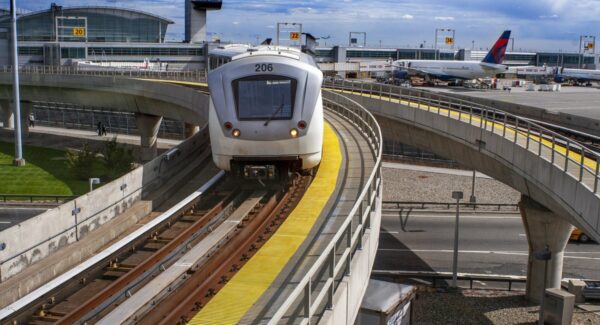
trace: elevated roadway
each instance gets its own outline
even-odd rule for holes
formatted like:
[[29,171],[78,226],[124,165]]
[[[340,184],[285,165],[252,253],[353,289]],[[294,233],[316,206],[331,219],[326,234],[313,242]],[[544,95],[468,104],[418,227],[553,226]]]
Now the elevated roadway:
[[595,239],[600,239],[600,225],[599,166],[600,156],[569,138],[564,137],[518,116],[470,102],[421,91],[385,85],[344,82],[326,85],[340,101],[351,98],[370,110],[376,117],[386,139],[391,139],[428,150],[497,179],[522,193],[521,211],[530,247],[528,266],[528,297],[535,301],[544,287],[543,278],[536,275],[543,274],[543,263],[534,258],[534,253],[548,247],[553,254],[549,275],[549,286],[559,287],[562,271],[562,256],[573,225],[578,227]]

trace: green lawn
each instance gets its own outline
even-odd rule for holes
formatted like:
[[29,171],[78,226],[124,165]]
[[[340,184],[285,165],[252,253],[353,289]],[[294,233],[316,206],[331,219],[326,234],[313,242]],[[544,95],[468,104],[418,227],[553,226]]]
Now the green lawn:
[[[79,180],[72,176],[68,169],[64,151],[39,147],[29,146],[24,146],[23,151],[26,162],[26,166],[22,167],[13,167],[12,163],[14,158],[14,144],[4,142],[0,142],[0,194],[26,194],[49,195],[81,195],[89,190],[89,186],[86,180]],[[98,162],[94,169],[97,170],[97,174],[100,175],[104,173],[104,167]]]

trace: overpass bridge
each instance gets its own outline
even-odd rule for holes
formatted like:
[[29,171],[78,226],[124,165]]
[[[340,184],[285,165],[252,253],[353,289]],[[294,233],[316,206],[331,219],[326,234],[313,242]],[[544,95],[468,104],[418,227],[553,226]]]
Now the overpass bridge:
[[[494,177],[523,193],[521,208],[530,246],[528,273],[528,296],[535,301],[543,287],[543,266],[532,254],[548,245],[553,255],[548,287],[559,287],[562,270],[562,253],[573,224],[599,240],[600,199],[598,195],[598,155],[581,144],[547,130],[530,121],[500,111],[432,93],[383,85],[341,82],[325,85],[324,99],[331,111],[327,119],[343,141],[348,162],[364,161],[358,169],[369,170],[362,178],[344,183],[350,195],[342,195],[336,204],[331,203],[329,208],[340,216],[321,225],[319,234],[311,233],[310,238],[316,239],[315,254],[307,254],[300,264],[309,271],[286,275],[287,282],[276,281],[278,289],[270,289],[260,296],[258,306],[273,306],[262,310],[246,310],[241,317],[246,320],[260,318],[266,322],[274,322],[292,314],[309,322],[314,314],[331,323],[343,316],[346,321],[353,320],[359,301],[345,305],[346,312],[340,312],[333,301],[343,293],[350,298],[353,292],[360,292],[361,285],[367,278],[377,244],[365,245],[365,235],[371,244],[377,236],[380,193],[380,173],[381,137],[377,135],[380,126],[384,137],[426,149]],[[53,100],[53,88],[65,93],[81,90],[102,98],[114,88],[122,88],[116,92],[132,100],[109,103],[121,109],[155,117],[166,116],[186,119],[186,108],[199,126],[205,121],[207,96],[197,90],[207,90],[201,76],[193,76],[183,81],[150,81],[141,76],[114,75],[106,76],[80,76],[74,71],[57,71],[44,73],[34,72],[22,74],[24,99],[32,101]],[[0,73],[0,100],[8,98],[9,75]],[[360,276],[361,281],[347,281],[341,290],[336,278],[342,274]],[[362,271],[351,272],[350,256],[355,256],[353,263],[361,259]],[[335,249],[345,239],[349,245],[340,252]],[[170,99],[174,93],[178,95],[171,112]],[[182,76],[159,76],[146,77],[176,79]],[[93,86],[97,82],[102,85],[102,95]],[[375,123],[364,108],[368,109],[377,119]],[[366,257],[355,257],[359,251],[365,252]],[[161,90],[171,92],[161,98]],[[328,272],[323,269],[324,265],[332,265]],[[323,277],[314,283],[316,273]],[[372,160],[365,160],[371,151]],[[80,97],[69,97],[76,102]],[[369,247],[357,251],[356,247]],[[149,99],[143,99],[147,92]],[[348,271],[340,273],[345,267]]]

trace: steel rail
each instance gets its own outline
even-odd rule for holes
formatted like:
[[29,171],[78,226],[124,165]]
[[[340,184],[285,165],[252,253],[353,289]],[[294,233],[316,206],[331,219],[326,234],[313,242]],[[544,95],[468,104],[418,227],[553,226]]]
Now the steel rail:
[[80,276],[93,267],[102,262],[114,254],[130,246],[132,242],[145,235],[153,229],[181,211],[185,207],[191,205],[207,191],[220,181],[225,175],[224,171],[220,171],[197,190],[174,206],[143,226],[107,248],[106,249],[40,287],[29,294],[14,302],[0,311],[0,322],[7,321],[14,314],[33,305],[38,301],[67,283],[72,279]]

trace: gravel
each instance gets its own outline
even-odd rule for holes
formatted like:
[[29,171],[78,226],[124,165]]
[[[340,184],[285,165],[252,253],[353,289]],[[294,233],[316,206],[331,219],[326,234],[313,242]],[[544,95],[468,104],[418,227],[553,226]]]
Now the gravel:
[[[419,288],[419,293],[415,301],[414,310],[414,324],[537,324],[539,310],[539,306],[526,302],[523,291],[479,290],[464,290],[456,292],[439,292],[435,289],[429,288]],[[596,313],[591,313],[575,308],[572,324],[600,324],[600,316]]]
[[[472,177],[468,176],[463,176],[390,168],[383,168],[383,200],[390,201],[419,201],[442,202],[453,202],[451,195],[452,191],[463,191],[467,202],[471,194],[471,187]],[[520,199],[520,193],[504,184],[492,179],[476,177],[475,194],[478,203],[503,203],[516,204]]]

